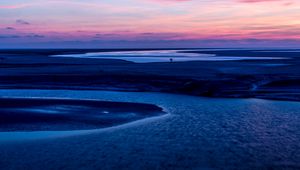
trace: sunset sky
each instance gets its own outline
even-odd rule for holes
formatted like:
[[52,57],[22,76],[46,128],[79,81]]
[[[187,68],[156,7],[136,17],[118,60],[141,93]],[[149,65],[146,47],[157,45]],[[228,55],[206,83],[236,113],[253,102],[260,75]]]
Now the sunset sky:
[[300,0],[87,0],[0,0],[0,48],[59,48],[73,47],[96,48],[132,48],[137,47],[141,48],[156,47],[270,47],[295,47],[300,46]]

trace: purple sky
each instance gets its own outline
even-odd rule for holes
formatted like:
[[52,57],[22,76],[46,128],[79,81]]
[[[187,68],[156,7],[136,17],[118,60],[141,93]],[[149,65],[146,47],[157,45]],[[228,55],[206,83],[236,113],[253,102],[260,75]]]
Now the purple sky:
[[87,1],[81,0],[11,0],[0,2],[0,48],[158,48],[181,47],[300,47],[300,0],[294,0],[173,0],[91,0]]

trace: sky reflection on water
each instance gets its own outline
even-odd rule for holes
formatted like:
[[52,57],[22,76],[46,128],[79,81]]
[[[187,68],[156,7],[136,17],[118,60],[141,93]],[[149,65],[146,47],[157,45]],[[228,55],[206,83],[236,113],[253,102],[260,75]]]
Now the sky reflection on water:
[[151,51],[132,51],[110,52],[100,52],[92,53],[76,54],[54,55],[51,57],[60,57],[83,58],[87,58],[110,59],[119,59],[137,63],[163,62],[170,62],[171,57],[173,62],[199,61],[225,61],[248,60],[265,60],[282,59],[284,58],[274,57],[246,57],[218,56],[214,55],[216,54],[212,54],[188,53],[184,53],[183,51],[179,50],[155,50]]

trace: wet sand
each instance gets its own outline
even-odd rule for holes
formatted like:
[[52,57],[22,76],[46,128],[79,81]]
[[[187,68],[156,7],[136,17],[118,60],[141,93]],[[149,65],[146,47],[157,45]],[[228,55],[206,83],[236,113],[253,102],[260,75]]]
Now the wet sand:
[[154,105],[135,103],[108,102],[92,100],[81,100],[59,99],[45,99],[41,98],[32,99],[0,98],[1,113],[0,116],[0,132],[23,131],[55,131],[80,130],[97,129],[119,125],[145,118],[164,114],[161,108]]

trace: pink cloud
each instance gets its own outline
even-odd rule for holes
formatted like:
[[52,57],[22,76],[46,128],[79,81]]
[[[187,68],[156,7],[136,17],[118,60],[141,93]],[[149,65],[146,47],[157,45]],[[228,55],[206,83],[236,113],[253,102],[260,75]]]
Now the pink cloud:
[[239,0],[239,2],[249,3],[253,3],[264,2],[268,2],[281,1],[285,1],[283,0]]
[[[263,2],[267,2],[282,1],[288,1],[286,0],[237,0],[237,1],[245,3],[254,3]],[[150,1],[165,2],[178,2],[193,1],[191,0],[152,0]]]
[[186,2],[191,1],[193,0],[149,0],[151,1],[163,3],[171,3],[182,2]]
[[27,6],[29,5],[23,4],[19,5],[0,5],[0,9],[17,9],[22,8]]
[[151,0],[154,1],[167,2],[179,2],[188,1],[192,1],[190,0]]

